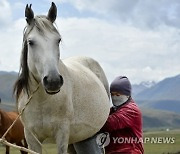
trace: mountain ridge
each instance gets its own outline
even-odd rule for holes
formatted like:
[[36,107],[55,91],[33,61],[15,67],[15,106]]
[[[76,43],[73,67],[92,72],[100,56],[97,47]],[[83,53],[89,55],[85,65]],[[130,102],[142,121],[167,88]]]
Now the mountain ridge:
[[[153,83],[153,81],[151,85],[150,81],[147,85],[144,81],[138,85],[132,85],[132,88],[135,92],[133,97],[142,110],[143,116],[143,126],[145,129],[152,128],[171,128],[171,127],[175,128],[180,127],[180,100],[164,100],[162,99],[158,100],[157,101],[156,96],[160,96],[155,93],[158,92],[163,93],[160,91],[162,91],[166,94],[167,94],[166,90],[168,86],[171,91],[167,91],[170,92],[174,92],[172,90],[175,86],[180,88],[180,86],[176,86],[180,83],[180,75],[177,76],[168,78],[167,78],[157,83]],[[18,73],[14,72],[10,72],[0,71],[0,96],[2,103],[0,103],[0,108],[1,108],[8,111],[15,110],[15,101],[12,96],[13,86],[18,75]],[[177,88],[175,92],[179,92],[178,88]],[[147,97],[143,97],[144,93],[145,93]],[[153,99],[149,99],[151,95]],[[138,87],[140,91],[138,93]]]
[[16,72],[10,72],[0,71],[0,95],[1,101],[12,102],[14,101],[13,94],[13,86],[17,78],[17,74],[18,75]]
[[165,78],[165,79],[157,83],[153,86],[144,90],[139,93],[135,95],[135,99],[140,100],[156,100],[154,101],[163,100],[176,100],[180,101],[180,84],[180,75],[177,75],[177,76]]

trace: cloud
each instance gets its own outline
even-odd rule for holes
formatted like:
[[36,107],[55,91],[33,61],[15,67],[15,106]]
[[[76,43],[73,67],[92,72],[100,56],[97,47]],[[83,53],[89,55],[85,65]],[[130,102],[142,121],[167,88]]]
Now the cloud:
[[180,55],[179,50],[180,46],[179,43],[180,39],[178,29],[174,28],[170,28],[166,26],[161,27],[161,30],[156,31],[147,29],[142,29],[126,24],[112,24],[107,21],[94,18],[62,18],[62,17],[58,19],[57,24],[63,39],[61,54],[63,58],[71,56],[83,55],[93,57],[99,61],[102,65],[108,75],[109,81],[115,76],[122,74],[129,76],[133,82],[137,82],[145,80],[160,80],[167,76],[172,75],[176,75],[179,70],[179,57]]
[[174,1],[166,0],[160,0],[153,2],[155,1],[149,0],[110,0],[112,1],[106,0],[98,0],[94,1],[90,0],[65,0],[59,1],[61,0],[56,0],[57,2],[66,3],[68,2],[72,4],[75,8],[81,12],[83,12],[90,11],[101,15],[105,18],[109,19],[110,20],[115,20],[121,22],[125,22],[141,28],[152,28],[154,29],[162,25],[166,25],[172,27],[180,27],[180,23],[179,19],[180,13],[179,14],[180,6],[180,1],[178,0],[172,0]]
[[[115,19],[100,18],[95,16],[91,17],[79,17],[75,15],[70,17],[58,17],[56,23],[64,41],[61,45],[61,57],[66,58],[72,56],[89,56],[97,60],[103,67],[108,77],[110,83],[116,75],[127,75],[133,83],[137,83],[141,81],[150,80],[159,81],[166,77],[176,75],[179,73],[180,67],[179,60],[180,54],[179,50],[180,46],[180,38],[179,36],[180,32],[177,27],[178,23],[171,23],[170,19],[176,22],[177,12],[174,8],[178,8],[178,1],[172,1],[172,4],[165,0],[163,1],[162,7],[157,8],[162,2],[161,0],[157,1],[156,3],[145,0],[144,2],[140,0],[128,1],[121,1],[114,0],[110,1],[104,0],[105,1],[97,0],[98,1],[80,0],[74,1],[66,0],[66,3],[71,2],[75,8],[83,12],[89,10],[105,16],[108,15]],[[19,17],[7,24],[5,29],[0,28],[0,70],[18,71],[23,31],[25,24],[25,20]],[[20,8],[22,10],[23,4],[17,4],[15,8],[16,9]],[[146,24],[152,20],[156,20],[150,25]],[[166,10],[168,3],[170,7]],[[49,2],[48,4],[43,4],[49,7]],[[164,10],[166,15],[162,15]],[[14,10],[11,6],[9,9]],[[156,14],[158,17],[154,18]]]
[[12,18],[11,14],[12,16],[11,9],[9,2],[6,0],[1,0],[0,3],[0,28],[2,28],[6,26],[8,24],[9,24],[12,19]]
[[154,28],[158,27],[162,25],[166,25],[171,27],[179,27],[180,25],[180,23],[178,19],[179,17],[179,13],[180,1],[174,0],[175,1],[163,0],[159,0],[155,2],[153,2],[150,0],[139,0],[139,2],[138,4],[132,13],[132,14],[130,17],[131,22],[142,27],[145,26],[150,28]]
[[24,19],[18,19],[12,23],[12,25],[7,26],[6,29],[0,29],[0,43],[1,41],[0,48],[0,62],[1,60],[0,66],[0,70],[14,71],[18,71],[19,69],[20,61],[20,57],[22,42],[23,29],[25,25],[25,23]]

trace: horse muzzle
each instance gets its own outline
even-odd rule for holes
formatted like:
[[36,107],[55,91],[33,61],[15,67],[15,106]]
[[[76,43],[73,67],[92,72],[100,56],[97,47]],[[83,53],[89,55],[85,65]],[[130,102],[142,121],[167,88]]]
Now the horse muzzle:
[[51,94],[49,95],[53,95],[59,92],[61,87],[62,87],[62,86],[64,82],[63,78],[62,76],[58,74],[59,75],[49,75],[48,77],[48,75],[43,78],[43,82],[45,89],[46,93]]

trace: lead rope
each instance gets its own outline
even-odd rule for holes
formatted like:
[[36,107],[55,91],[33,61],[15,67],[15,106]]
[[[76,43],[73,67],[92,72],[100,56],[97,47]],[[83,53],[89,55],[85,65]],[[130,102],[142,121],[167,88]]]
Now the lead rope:
[[[32,93],[29,98],[27,102],[17,117],[11,125],[4,134],[0,140],[0,142],[12,147],[16,148],[23,151],[27,152],[31,154],[40,154],[33,151],[23,147],[17,146],[8,142],[7,141],[5,138],[5,137],[10,130],[14,125],[20,117],[31,100],[34,94],[39,88],[40,83],[39,85],[38,83],[38,86],[36,88]],[[30,131],[33,136],[38,142],[41,146],[42,147],[43,147],[39,140],[34,136],[34,134]],[[47,152],[45,149],[46,153],[47,153]]]

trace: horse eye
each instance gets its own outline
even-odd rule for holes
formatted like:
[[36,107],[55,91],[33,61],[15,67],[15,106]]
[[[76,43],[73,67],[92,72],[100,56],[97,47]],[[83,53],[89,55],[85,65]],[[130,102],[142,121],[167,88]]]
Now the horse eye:
[[34,41],[33,40],[29,40],[28,43],[31,47],[32,46],[34,45]]
[[58,40],[58,44],[61,42],[61,38],[59,39]]

